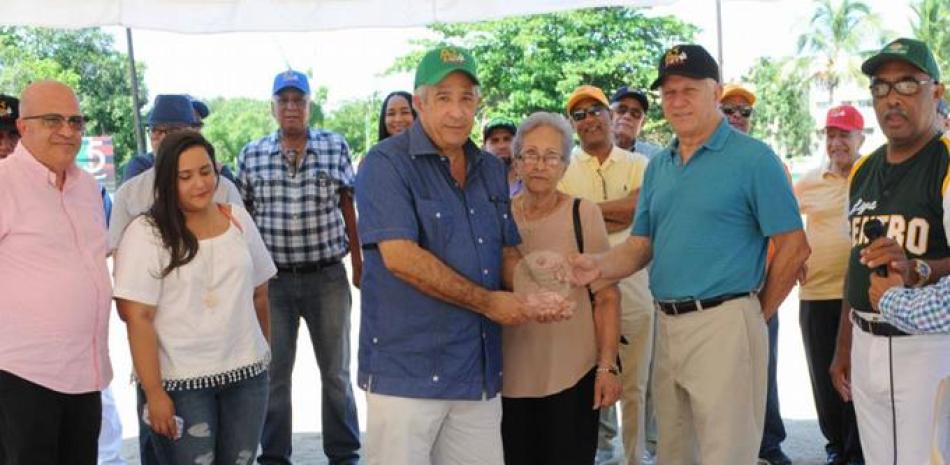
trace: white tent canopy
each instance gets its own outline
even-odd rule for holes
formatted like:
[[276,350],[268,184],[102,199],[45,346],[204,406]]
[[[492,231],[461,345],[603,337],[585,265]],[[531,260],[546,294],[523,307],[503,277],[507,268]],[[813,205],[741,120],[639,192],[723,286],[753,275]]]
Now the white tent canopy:
[[646,6],[672,3],[673,0],[0,0],[0,25],[24,25],[60,28],[75,28],[101,26],[116,26],[188,33],[204,33],[250,31],[312,31],[372,27],[397,27],[422,26],[436,22],[465,22],[599,6]]

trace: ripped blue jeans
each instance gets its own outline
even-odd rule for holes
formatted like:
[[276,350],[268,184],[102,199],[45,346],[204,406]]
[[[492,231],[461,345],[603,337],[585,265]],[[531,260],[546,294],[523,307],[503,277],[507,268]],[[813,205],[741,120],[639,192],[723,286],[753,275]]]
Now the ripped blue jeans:
[[195,464],[200,465],[225,464],[251,465],[256,457],[267,405],[268,387],[268,373],[264,372],[256,376],[219,387],[167,392],[174,403],[175,414],[185,420],[182,435],[177,441],[151,432],[152,440],[159,465]]

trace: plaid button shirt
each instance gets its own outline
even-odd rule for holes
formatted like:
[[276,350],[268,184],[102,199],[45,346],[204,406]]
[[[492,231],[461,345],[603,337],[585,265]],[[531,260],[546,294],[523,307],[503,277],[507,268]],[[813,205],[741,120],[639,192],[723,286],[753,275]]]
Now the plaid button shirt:
[[281,152],[280,131],[245,145],[238,157],[238,187],[244,202],[255,221],[264,241],[278,266],[306,265],[325,260],[341,259],[349,250],[340,204],[341,190],[353,188],[355,177],[346,141],[341,135],[323,130],[309,129],[306,150],[300,167],[297,171]]
[[926,333],[943,334],[950,334],[950,277],[943,277],[936,284],[917,289],[895,287],[887,291],[880,300],[879,305],[882,317],[899,329],[906,332],[916,334]]

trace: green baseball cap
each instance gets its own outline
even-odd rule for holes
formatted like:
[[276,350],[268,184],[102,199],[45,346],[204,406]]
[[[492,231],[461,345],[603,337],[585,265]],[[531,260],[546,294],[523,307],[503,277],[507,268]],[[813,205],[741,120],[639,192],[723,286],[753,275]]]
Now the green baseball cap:
[[899,38],[885,45],[880,51],[863,62],[861,70],[865,75],[872,76],[883,63],[890,60],[898,60],[906,62],[920,69],[936,81],[940,81],[940,72],[935,59],[929,47],[923,41],[907,38]]
[[460,47],[444,45],[431,50],[425,54],[416,70],[415,81],[415,88],[425,85],[435,85],[442,81],[448,74],[457,71],[465,72],[478,86],[477,68],[474,58],[468,50]]
[[508,130],[513,136],[517,131],[517,126],[513,120],[505,117],[493,117],[488,121],[483,130],[483,139],[487,139],[491,132],[496,129],[502,128]]

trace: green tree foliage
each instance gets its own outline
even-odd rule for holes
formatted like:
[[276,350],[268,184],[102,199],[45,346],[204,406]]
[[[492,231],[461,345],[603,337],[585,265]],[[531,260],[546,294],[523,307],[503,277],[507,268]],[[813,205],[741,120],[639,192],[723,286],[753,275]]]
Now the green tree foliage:
[[[203,122],[202,134],[215,146],[217,161],[236,167],[236,160],[241,150],[247,143],[265,136],[276,130],[278,126],[272,112],[272,102],[268,100],[258,100],[247,98],[232,98],[228,99],[218,97],[207,102],[212,113]],[[325,120],[325,107],[328,91],[326,87],[317,88],[311,98],[310,126],[321,127]]]
[[[452,43],[470,48],[477,61],[483,96],[481,121],[498,114],[519,118],[540,110],[564,113],[564,103],[572,90],[583,83],[602,87],[608,94],[623,84],[646,88],[655,77],[658,60],[665,49],[674,44],[691,41],[697,29],[672,17],[647,17],[637,9],[621,7],[603,7],[466,24],[437,24],[429,27],[441,37],[433,41],[417,41],[421,49],[398,59],[391,71],[406,71],[414,69],[425,50],[439,43]],[[669,130],[662,118],[658,105],[652,105],[646,129],[647,137],[663,142],[668,141]]]
[[751,132],[751,136],[767,141],[775,151],[785,158],[802,157],[811,154],[815,123],[809,111],[809,85],[800,68],[793,65],[787,60],[778,61],[770,58],[759,58],[743,78],[744,82],[752,83],[756,89],[757,99]]
[[381,103],[380,97],[375,94],[369,97],[347,101],[329,115],[324,126],[329,130],[339,133],[345,137],[350,147],[351,157],[356,164],[377,141],[378,135],[378,119]]
[[[117,168],[136,151],[132,97],[127,55],[117,52],[114,48],[112,37],[98,29],[58,30],[39,28],[16,27],[12,28],[0,28],[0,91],[18,95],[30,82],[42,79],[56,79],[71,85],[77,92],[83,113],[91,120],[86,135],[112,135]],[[144,80],[140,78],[140,95],[143,102],[148,101]],[[143,76],[145,69],[143,64],[137,63],[138,72]]]
[[271,105],[269,101],[244,98],[235,98],[231,99],[217,98],[208,102],[211,112],[210,116],[204,120],[203,134],[215,147],[217,160],[234,168],[237,157],[244,145],[253,140],[264,136],[276,130],[277,124],[271,113]]
[[798,40],[799,53],[804,55],[799,64],[808,69],[808,79],[828,90],[828,103],[834,103],[834,91],[843,83],[849,81],[863,82],[864,78],[860,71],[861,52],[868,38],[876,38],[875,46],[882,44],[881,25],[879,17],[871,11],[868,5],[859,0],[814,0],[815,10],[809,23],[808,31],[800,36]]
[[950,3],[946,0],[917,0],[912,6],[916,16],[912,22],[912,29],[915,36],[929,45],[934,54],[941,71],[941,79],[946,82],[950,77]]

